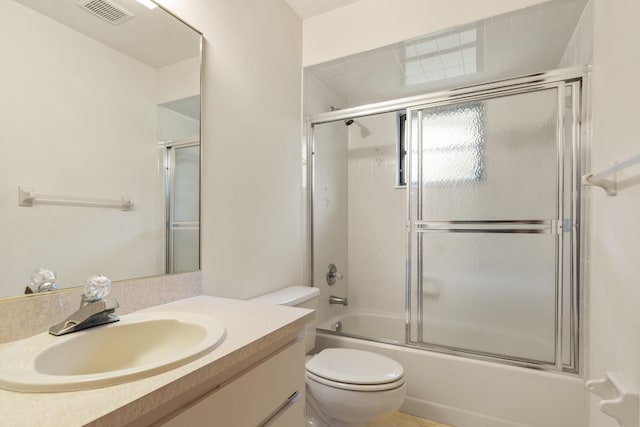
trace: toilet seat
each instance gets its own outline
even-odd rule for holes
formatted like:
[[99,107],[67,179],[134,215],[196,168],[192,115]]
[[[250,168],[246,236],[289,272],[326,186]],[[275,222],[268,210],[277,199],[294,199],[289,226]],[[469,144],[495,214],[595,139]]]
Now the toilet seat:
[[365,385],[345,383],[333,381],[316,375],[308,371],[306,371],[306,378],[309,380],[314,381],[320,384],[339,389],[351,391],[371,392],[386,391],[395,389],[404,385],[404,379],[402,378],[394,382],[378,384],[369,384]]
[[311,358],[306,364],[307,377],[312,380],[332,387],[346,390],[373,391],[391,390],[404,384],[403,375],[403,367],[398,362],[385,356],[366,351],[340,348],[331,348],[322,351]]

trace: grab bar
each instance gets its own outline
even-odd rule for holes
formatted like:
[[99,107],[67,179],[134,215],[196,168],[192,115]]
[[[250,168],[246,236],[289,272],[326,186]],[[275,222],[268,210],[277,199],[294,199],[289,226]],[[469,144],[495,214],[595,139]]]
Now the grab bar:
[[611,179],[604,179],[610,175],[614,175],[618,172],[640,163],[640,155],[637,155],[623,162],[616,164],[601,172],[596,174],[585,174],[582,178],[582,184],[584,185],[597,186],[603,189],[609,195],[614,197],[617,193],[617,177],[615,176]]
[[18,186],[18,202],[19,206],[32,207],[35,200],[47,202],[62,203],[67,203],[75,205],[82,205],[108,207],[117,207],[124,211],[128,211],[131,210],[134,203],[130,196],[123,196],[119,199],[107,199],[87,197],[67,196],[36,193],[33,189],[20,186]]

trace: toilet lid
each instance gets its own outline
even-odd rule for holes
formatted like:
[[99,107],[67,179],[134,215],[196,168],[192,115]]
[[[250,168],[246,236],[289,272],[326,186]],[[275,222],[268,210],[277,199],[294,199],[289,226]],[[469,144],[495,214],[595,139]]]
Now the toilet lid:
[[385,356],[367,351],[337,348],[323,350],[306,363],[306,371],[329,380],[343,383],[367,385],[391,383],[400,380],[403,375],[403,367],[398,362]]

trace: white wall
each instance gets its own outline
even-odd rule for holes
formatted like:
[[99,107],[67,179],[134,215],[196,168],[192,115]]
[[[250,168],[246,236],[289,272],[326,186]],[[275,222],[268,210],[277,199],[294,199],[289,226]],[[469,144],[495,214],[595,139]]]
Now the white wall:
[[[640,298],[638,248],[640,229],[638,214],[640,207],[640,166],[618,173],[620,183],[618,196],[610,197],[598,188],[586,189],[591,198],[590,225],[590,253],[586,254],[590,277],[590,292],[587,310],[590,320],[590,356],[589,377],[601,378],[606,370],[618,370],[626,374],[636,385],[640,385],[640,312],[638,305]],[[639,153],[638,126],[640,88],[637,84],[637,75],[640,64],[640,50],[633,47],[634,41],[640,39],[640,3],[633,0],[621,0],[613,2],[605,0],[594,0],[594,41],[592,87],[593,132],[591,170],[598,171],[605,168],[613,161],[623,161]],[[591,396],[591,427],[612,427],[617,425],[615,421],[599,412],[596,398]]]
[[[0,141],[4,160],[0,169],[0,234],[5,239],[0,246],[4,282],[11,285],[9,290],[2,286],[0,297],[21,294],[28,283],[30,274],[38,267],[45,266],[57,270],[59,286],[78,286],[91,273],[102,273],[115,280],[156,274],[163,269],[163,238],[162,215],[156,208],[157,194],[152,191],[156,182],[156,71],[12,1],[0,2],[0,51],[3,55],[0,114],[5,119],[0,129]],[[132,195],[135,205],[131,212],[116,209],[46,205],[19,208],[17,201],[17,185],[33,186],[40,193],[111,198]]]
[[200,95],[200,76],[201,58],[197,56],[192,58],[157,69],[158,75],[157,79],[158,85],[157,103],[161,104],[179,99]]
[[157,90],[158,116],[158,141],[193,139],[198,139],[200,132],[200,120],[196,119],[194,114],[190,117],[184,114],[190,114],[183,109],[195,109],[200,102],[201,81],[200,77],[201,71],[201,58],[198,56],[157,69]]
[[361,0],[341,8],[304,20],[304,31],[303,65],[308,66],[428,34],[547,1],[548,0],[485,0],[481,1],[469,0],[446,1],[438,0]]
[[205,34],[204,56],[202,136],[203,171],[202,194],[202,267],[205,293],[228,297],[247,298],[284,286],[302,283],[305,249],[301,218],[301,85],[302,22],[283,0],[191,0],[161,0],[162,4]]
[[158,120],[158,140],[160,141],[193,139],[197,139],[200,131],[200,121],[184,115],[162,106],[157,106]]

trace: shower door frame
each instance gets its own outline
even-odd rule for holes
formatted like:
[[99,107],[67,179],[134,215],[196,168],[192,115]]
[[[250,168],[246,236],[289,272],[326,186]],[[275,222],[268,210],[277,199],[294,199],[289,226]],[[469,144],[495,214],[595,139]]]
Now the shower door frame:
[[[574,373],[578,371],[577,301],[570,301],[570,310],[575,312],[575,316],[569,315],[569,332],[563,328],[565,321],[564,305],[565,283],[564,268],[569,269],[567,294],[572,298],[578,288],[578,266],[580,210],[579,201],[579,185],[580,143],[579,139],[581,79],[561,79],[543,83],[537,82],[516,88],[505,86],[503,90],[483,92],[479,91],[445,101],[435,101],[407,108],[407,129],[413,129],[413,120],[422,124],[422,112],[426,109],[457,104],[462,102],[487,101],[515,95],[520,95],[555,89],[557,93],[556,165],[557,169],[556,196],[556,218],[548,220],[508,221],[435,221],[424,220],[422,216],[422,166],[423,148],[422,133],[418,130],[415,140],[407,137],[407,153],[416,153],[415,164],[410,154],[407,159],[408,175],[418,183],[408,185],[407,288],[407,302],[410,321],[407,322],[406,339],[409,345],[456,354],[472,354],[485,358],[507,360],[511,363],[527,366]],[[439,344],[424,341],[423,296],[422,247],[424,233],[430,232],[443,233],[504,233],[551,234],[556,236],[555,313],[554,363]],[[571,141],[565,141],[565,99],[567,87],[571,87]],[[566,231],[571,233],[569,257],[565,255],[563,235]],[[565,168],[567,162],[571,167],[571,188],[565,188]],[[564,159],[565,144],[570,144],[572,154],[568,161]],[[565,212],[565,198],[568,192],[570,199],[570,212]],[[566,344],[569,354],[567,358],[563,352]],[[417,163],[418,169],[416,174],[411,170]],[[415,294],[415,303],[411,300]]]
[[[583,66],[538,73],[460,88],[322,113],[312,116],[306,121],[304,142],[307,194],[307,217],[308,281],[314,287],[314,226],[313,222],[315,151],[314,127],[319,124],[411,109],[420,109],[438,105],[529,92],[551,88],[559,88],[559,100],[566,84],[573,87],[572,122],[572,178],[571,225],[573,229],[571,258],[570,311],[568,318],[570,323],[570,362],[564,365],[560,352],[562,345],[562,334],[569,332],[562,329],[564,311],[562,299],[562,289],[558,288],[556,323],[556,356],[554,364],[522,360],[439,346],[420,345],[411,341],[411,287],[412,273],[411,246],[412,206],[410,202],[411,182],[407,182],[407,230],[405,280],[405,346],[470,358],[547,371],[579,374],[582,370],[582,354],[581,337],[582,331],[580,297],[582,272],[579,260],[583,242],[580,237],[582,204],[580,176],[588,153],[588,137],[582,126],[588,116],[587,80],[590,70],[588,66]],[[407,176],[411,177],[411,161],[406,161]],[[561,229],[566,225],[560,223],[550,226]],[[408,143],[407,152],[411,151],[410,138],[405,138]],[[405,129],[411,129],[410,114]],[[560,163],[564,153],[558,152]],[[564,129],[559,122],[559,134]],[[563,185],[561,174],[558,185]],[[557,137],[563,140],[564,134]]]

